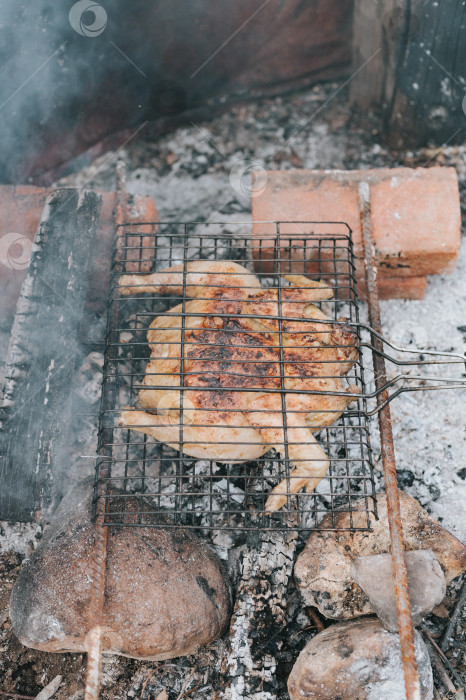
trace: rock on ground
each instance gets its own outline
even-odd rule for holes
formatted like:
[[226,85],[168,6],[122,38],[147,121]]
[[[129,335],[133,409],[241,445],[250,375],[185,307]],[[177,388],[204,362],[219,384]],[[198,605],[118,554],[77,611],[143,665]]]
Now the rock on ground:
[[[316,700],[345,700],[349,698],[360,700],[396,700],[405,697],[403,670],[398,635],[385,630],[378,619],[371,618],[333,625],[314,637],[301,652],[289,676],[288,685],[291,700],[301,700],[306,697]],[[421,690],[420,700],[431,700],[433,696],[433,679],[428,651],[420,635],[415,632],[415,646]]]
[[[356,557],[352,562],[351,572],[354,579],[368,597],[377,615],[386,629],[390,631],[398,631],[398,626],[395,591],[391,553],[370,556]],[[424,618],[432,609],[443,601],[446,593],[446,584],[445,577],[438,561],[433,552],[428,550],[407,551],[405,556],[408,578],[412,618],[414,626],[418,626]]]
[[[350,566],[354,557],[382,554],[390,551],[390,543],[385,494],[378,494],[377,499],[378,520],[371,514],[372,532],[334,532],[322,530],[312,532],[307,541],[305,548],[296,561],[294,572],[296,581],[306,603],[315,606],[327,617],[337,619],[350,619],[375,612],[364,591],[354,581]],[[400,492],[401,512],[405,542],[407,550],[429,549],[433,551],[438,560],[448,583],[466,570],[466,547],[437,522],[431,518],[418,502],[406,493]],[[328,527],[350,528],[350,512],[343,511],[332,518],[331,514],[325,517],[321,524],[323,528]],[[352,515],[354,526],[358,527],[358,507],[361,516],[365,521],[364,500],[354,502]]]
[[[154,660],[171,658],[191,654],[223,633],[229,621],[230,597],[228,581],[219,560],[205,543],[186,530],[161,529],[152,527],[112,528],[109,532],[102,646],[104,652]],[[85,636],[93,625],[89,617],[93,567],[95,526],[91,521],[92,480],[87,480],[65,497],[41,543],[24,566],[12,592],[10,614],[13,630],[23,645],[44,651],[85,651]],[[126,500],[127,513],[150,510],[150,505],[134,497]]]

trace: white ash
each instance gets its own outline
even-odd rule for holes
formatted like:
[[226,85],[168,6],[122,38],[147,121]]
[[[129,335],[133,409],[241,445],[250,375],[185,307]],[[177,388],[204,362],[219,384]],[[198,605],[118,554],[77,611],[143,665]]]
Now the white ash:
[[[402,488],[419,500],[429,512],[462,541],[466,540],[466,432],[464,418],[465,389],[404,393],[392,403],[392,419],[398,468],[400,472]],[[463,244],[456,270],[450,275],[429,277],[425,301],[394,300],[381,302],[382,320],[385,335],[409,347],[410,335],[415,341],[423,338],[426,349],[465,353],[466,332],[457,328],[466,326],[466,248]],[[407,368],[410,374],[462,378],[466,382],[464,364]],[[401,358],[401,353],[395,353],[396,357]],[[374,429],[374,445],[377,437]]]
[[[230,552],[237,544],[237,538],[235,534],[230,531],[224,530],[213,530],[211,534],[211,539],[212,545],[219,558],[225,561],[229,561]],[[233,562],[230,566],[235,566],[237,562]]]
[[13,551],[24,556],[29,555],[38,545],[42,535],[43,525],[36,523],[9,523],[5,521],[0,521],[0,553],[4,552]]
[[241,489],[233,485],[228,483],[227,479],[222,479],[214,484],[213,483],[212,489],[213,493],[217,493],[225,495],[228,494],[229,498],[238,503],[243,503],[245,496],[244,490]]
[[45,614],[39,612],[30,616],[29,621],[31,632],[36,640],[39,642],[45,642],[52,638],[56,638],[60,640],[65,639],[65,633],[58,619],[53,614],[52,609],[49,614]]

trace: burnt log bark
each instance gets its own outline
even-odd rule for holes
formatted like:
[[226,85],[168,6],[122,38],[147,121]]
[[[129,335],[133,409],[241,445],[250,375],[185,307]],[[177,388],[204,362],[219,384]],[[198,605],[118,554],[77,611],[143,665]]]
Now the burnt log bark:
[[56,190],[48,197],[34,243],[27,277],[23,284],[18,304],[7,357],[6,381],[0,413],[0,520],[31,521],[61,493],[60,483],[70,459],[68,439],[73,428],[71,417],[71,388],[77,350],[80,346],[80,329],[86,286],[88,268],[103,199],[97,193],[72,189]]
[[245,550],[241,564],[241,575],[228,639],[221,666],[221,689],[217,696],[219,700],[276,700],[277,694],[276,669],[276,657],[281,647],[281,632],[286,624],[286,598],[289,580],[292,572],[297,539],[297,532],[265,532],[258,543]]
[[439,144],[459,142],[463,139],[466,122],[466,105],[463,101],[466,87],[466,80],[463,75],[466,58],[466,43],[463,38],[466,27],[466,5],[452,0],[441,2],[434,0],[356,0],[353,27],[353,63],[356,73],[350,84],[350,97],[354,107],[366,110],[372,108],[380,112],[383,120],[384,136],[392,147],[401,148],[421,146],[431,142]]

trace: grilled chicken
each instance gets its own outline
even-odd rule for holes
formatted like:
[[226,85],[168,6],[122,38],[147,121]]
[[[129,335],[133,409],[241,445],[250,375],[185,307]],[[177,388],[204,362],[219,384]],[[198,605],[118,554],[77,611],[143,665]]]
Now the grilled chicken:
[[[141,293],[182,294],[184,283],[188,300],[153,320],[147,334],[151,354],[139,396],[139,410],[127,409],[120,414],[119,425],[139,431],[193,457],[232,462],[256,460],[273,447],[293,465],[289,481],[285,480],[272,490],[266,504],[267,512],[277,511],[287,502],[287,492],[295,493],[304,487],[310,493],[328,471],[329,459],[312,434],[337,420],[359,389],[352,385],[345,391],[340,377],[352,367],[358,356],[356,335],[344,322],[333,324],[313,302],[331,298],[334,294],[329,286],[300,275],[283,275],[293,286],[279,289],[263,289],[258,278],[241,265],[227,261],[194,261],[147,275],[125,275],[120,278],[119,291],[125,296]],[[340,394],[309,393],[332,391]],[[184,351],[181,357],[182,336]]]

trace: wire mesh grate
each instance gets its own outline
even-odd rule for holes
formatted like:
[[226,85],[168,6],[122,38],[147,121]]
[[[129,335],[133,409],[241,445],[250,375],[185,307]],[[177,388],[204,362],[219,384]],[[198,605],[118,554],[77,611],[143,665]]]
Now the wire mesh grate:
[[[118,226],[116,233],[108,321],[97,470],[99,491],[106,502],[105,523],[114,526],[153,526],[213,529],[315,529],[327,513],[325,529],[337,529],[336,513],[348,511],[350,529],[367,529],[376,506],[359,327],[359,316],[351,231],[345,224],[312,223],[313,233],[302,233],[298,223],[286,222],[264,225],[264,232],[251,234],[244,223],[154,223]],[[314,491],[306,492],[302,478],[323,463],[323,452],[329,461]],[[274,510],[269,499],[272,490],[281,506]]]

